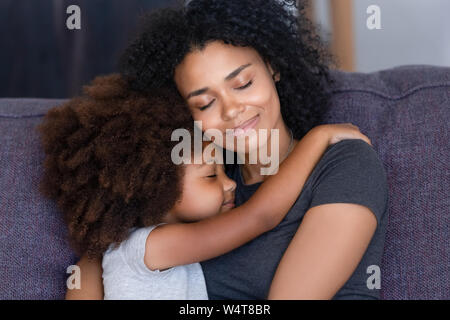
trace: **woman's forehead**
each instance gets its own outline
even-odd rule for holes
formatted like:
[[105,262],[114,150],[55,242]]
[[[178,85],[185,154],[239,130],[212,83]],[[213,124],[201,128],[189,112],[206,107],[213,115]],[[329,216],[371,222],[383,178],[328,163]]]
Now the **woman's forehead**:
[[223,79],[231,72],[242,65],[251,63],[253,67],[263,62],[257,51],[250,47],[237,47],[232,45],[224,44],[218,41],[206,45],[202,50],[195,50],[186,55],[182,62],[175,68],[175,80],[178,85],[183,84],[183,88],[187,84],[197,83],[203,79],[208,78],[218,78]]

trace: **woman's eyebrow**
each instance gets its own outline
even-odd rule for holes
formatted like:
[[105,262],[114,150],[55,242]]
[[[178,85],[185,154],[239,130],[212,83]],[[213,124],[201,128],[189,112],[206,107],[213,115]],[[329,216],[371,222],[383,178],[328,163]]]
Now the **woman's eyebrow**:
[[[225,81],[228,81],[232,79],[238,75],[241,71],[253,64],[249,63],[245,65],[243,65],[239,67],[224,78]],[[206,87],[193,91],[187,95],[187,96],[186,100],[194,96],[197,96],[202,94],[209,90],[209,87]]]
[[251,66],[251,63],[247,63],[249,64],[243,65],[241,66],[232,72],[227,76],[226,76],[224,80],[228,81],[237,76],[241,71],[250,66]]

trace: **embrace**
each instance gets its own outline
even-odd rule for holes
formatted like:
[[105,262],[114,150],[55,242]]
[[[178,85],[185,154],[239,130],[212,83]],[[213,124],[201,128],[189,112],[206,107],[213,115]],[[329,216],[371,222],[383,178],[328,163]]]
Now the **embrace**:
[[[193,0],[179,7],[159,9],[143,16],[140,30],[120,58],[120,73],[99,77],[85,87],[82,95],[49,112],[41,128],[47,156],[41,190],[60,204],[68,225],[71,243],[80,256],[81,289],[67,290],[66,299],[379,299],[379,287],[367,285],[373,269],[381,264],[387,219],[388,186],[385,171],[369,139],[351,124],[326,124],[321,121],[329,102],[328,87],[332,81],[328,74],[331,57],[300,9],[298,16],[288,9],[292,1],[260,0]],[[201,149],[213,148],[241,160],[225,165],[212,161],[176,164],[170,157],[176,142],[171,141],[172,132],[180,128],[194,133],[194,121],[201,121],[203,134],[212,129],[222,133],[223,139],[202,142]],[[269,164],[250,155],[262,153],[279,160],[279,169],[262,174]],[[244,143],[235,143],[238,136],[248,132]],[[188,160],[202,150],[193,150]]]

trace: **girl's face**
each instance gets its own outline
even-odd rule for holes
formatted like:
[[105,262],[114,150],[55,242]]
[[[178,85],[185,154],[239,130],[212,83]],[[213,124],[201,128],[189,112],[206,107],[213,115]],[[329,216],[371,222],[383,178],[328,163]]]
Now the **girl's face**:
[[229,179],[225,173],[223,165],[213,163],[211,164],[206,163],[202,164],[188,164],[184,166],[183,189],[181,198],[170,212],[165,221],[168,222],[191,222],[198,221],[228,210],[234,207],[234,203],[236,184],[233,180]]
[[[260,144],[266,144],[270,136],[270,129],[280,129],[284,123],[280,111],[280,103],[275,84],[279,79],[279,75],[273,76],[273,71],[270,65],[264,62],[259,54],[253,49],[249,47],[238,47],[224,44],[218,40],[207,45],[202,51],[196,50],[188,54],[176,68],[174,79],[180,93],[186,100],[195,121],[202,121],[202,130],[217,129],[222,132],[223,142],[218,144],[226,149],[228,143],[233,146],[231,151],[243,153],[247,153],[258,146],[258,129],[267,129],[267,139]],[[237,148],[237,136],[250,129],[254,129],[256,133],[249,131],[250,135],[245,144],[245,151]],[[226,129],[232,129],[232,134],[226,134]]]

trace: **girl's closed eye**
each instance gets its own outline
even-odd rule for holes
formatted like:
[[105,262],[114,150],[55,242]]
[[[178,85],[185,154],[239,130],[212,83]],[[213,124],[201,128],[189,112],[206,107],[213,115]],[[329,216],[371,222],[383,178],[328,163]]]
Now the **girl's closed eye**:
[[217,175],[215,171],[214,169],[214,171],[210,171],[208,175],[205,177],[209,178],[213,178],[217,177]]

